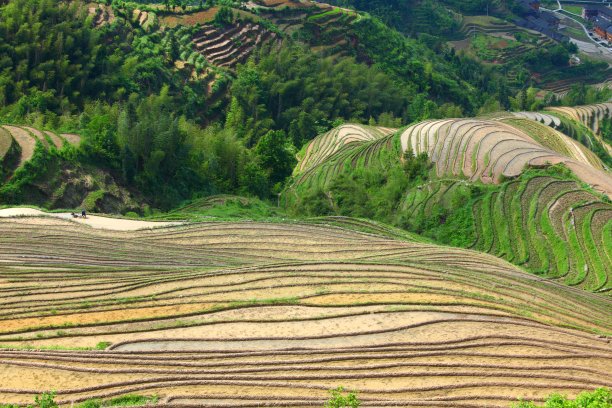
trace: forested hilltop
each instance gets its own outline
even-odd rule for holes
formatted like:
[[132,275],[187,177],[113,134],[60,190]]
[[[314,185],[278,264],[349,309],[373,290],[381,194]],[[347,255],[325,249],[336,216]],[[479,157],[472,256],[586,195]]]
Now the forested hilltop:
[[[444,45],[441,36],[399,32],[379,19],[385,16],[375,10],[372,15],[305,1],[244,3],[240,2],[95,2],[38,0],[5,0],[0,9],[0,118],[5,124],[30,126],[35,129],[81,136],[80,144],[55,145],[25,129],[32,146],[5,143],[0,199],[3,204],[36,204],[50,208],[84,206],[94,210],[144,213],[151,208],[166,210],[192,198],[227,192],[269,199],[281,191],[296,162],[294,156],[311,138],[347,121],[393,127],[431,118],[457,117],[507,109],[534,109],[554,100],[539,100],[527,81],[519,87],[494,68]],[[578,89],[565,102],[593,102],[606,96],[601,91]],[[463,2],[457,13],[471,10]]]

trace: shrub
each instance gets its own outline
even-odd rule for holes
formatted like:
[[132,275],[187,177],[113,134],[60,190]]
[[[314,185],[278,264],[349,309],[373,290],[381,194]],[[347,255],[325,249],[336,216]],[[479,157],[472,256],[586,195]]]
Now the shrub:
[[513,408],[536,408],[540,407],[547,408],[608,408],[612,407],[612,394],[610,390],[606,388],[600,388],[592,392],[584,392],[578,395],[574,401],[570,400],[565,396],[558,394],[553,394],[549,396],[544,405],[537,405],[533,402],[521,401],[518,403],[513,405]]
[[361,403],[357,396],[355,392],[345,392],[344,387],[339,387],[330,391],[331,397],[325,404],[325,408],[358,408]]

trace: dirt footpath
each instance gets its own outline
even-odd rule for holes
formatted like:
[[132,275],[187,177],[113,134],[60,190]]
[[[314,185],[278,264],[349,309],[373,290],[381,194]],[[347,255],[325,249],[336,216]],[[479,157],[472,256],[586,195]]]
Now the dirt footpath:
[[71,220],[78,223],[85,224],[98,229],[105,229],[119,231],[133,231],[142,229],[180,225],[183,223],[177,222],[161,222],[147,221],[113,218],[104,216],[88,215],[87,218],[75,218],[69,213],[48,213],[37,209],[29,208],[9,208],[0,210],[0,218],[15,217],[40,216],[45,216]]

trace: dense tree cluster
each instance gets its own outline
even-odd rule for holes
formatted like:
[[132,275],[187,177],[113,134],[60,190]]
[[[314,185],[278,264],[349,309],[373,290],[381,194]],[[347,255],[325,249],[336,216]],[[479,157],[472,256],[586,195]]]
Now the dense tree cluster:
[[[311,51],[316,35],[307,31],[317,27],[308,25],[293,39],[287,38],[274,49],[264,47],[234,73],[209,66],[189,43],[197,28],[176,28],[147,32],[131,21],[133,5],[111,2],[116,19],[95,28],[85,3],[79,1],[15,0],[0,5],[0,116],[4,122],[27,123],[40,128],[81,133],[85,139],[78,151],[48,159],[44,149],[36,153],[42,168],[57,160],[98,165],[130,189],[137,189],[157,207],[168,208],[185,199],[216,193],[235,193],[271,197],[280,192],[295,163],[295,154],[307,141],[333,127],[348,121],[395,127],[430,118],[455,117],[512,108],[523,109],[538,107],[534,92],[527,88],[516,95],[496,69],[454,52],[435,36],[424,34],[412,39],[394,30],[375,17],[361,16],[344,32],[351,45],[342,56],[323,57]],[[449,14],[448,5],[468,11],[482,6],[483,1],[460,2],[428,0],[419,2],[419,18],[439,23],[453,31],[457,21]],[[409,19],[413,1],[354,1],[342,3],[368,10],[388,21]],[[527,60],[558,62],[566,57],[567,47],[526,55]],[[241,17],[229,7],[234,3],[223,0],[214,24],[226,25]],[[4,189],[16,197],[30,176],[12,180]],[[590,99],[591,95],[578,89],[568,95],[574,102]],[[213,2],[168,2],[168,6],[184,4],[207,7]]]

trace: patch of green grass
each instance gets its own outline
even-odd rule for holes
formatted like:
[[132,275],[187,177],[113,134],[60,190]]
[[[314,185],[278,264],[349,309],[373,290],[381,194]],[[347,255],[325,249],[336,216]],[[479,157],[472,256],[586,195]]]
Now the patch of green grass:
[[83,205],[86,210],[91,211],[95,208],[98,201],[99,200],[103,199],[103,198],[106,193],[104,190],[98,190],[90,193],[87,196],[83,201]]
[[109,347],[112,343],[107,341],[103,341],[98,343],[97,344],[95,347],[96,350],[104,350]]
[[[95,399],[87,400],[77,405],[72,405],[73,407],[80,408],[94,408],[117,407],[139,406],[146,405],[153,405],[157,403],[159,399],[158,395],[148,396],[130,394],[127,395],[121,396],[105,400],[99,399]],[[57,408],[58,404],[55,402],[56,392],[50,392],[35,396],[34,401],[34,405],[27,405],[27,408]],[[20,408],[25,407],[22,405],[4,404],[0,404],[0,408]]]
[[145,405],[156,404],[158,401],[158,396],[145,396],[139,395],[130,394],[118,397],[107,400],[101,400],[97,399],[91,400],[86,401],[76,406],[78,408],[93,408],[116,407],[138,406]]
[[563,5],[563,10],[565,10],[569,12],[577,15],[581,15],[583,10],[583,7],[575,5]]
[[190,221],[195,222],[199,221],[222,220],[263,220],[282,219],[286,217],[284,210],[275,206],[276,203],[271,203],[254,198],[250,198],[235,196],[212,196],[189,202],[175,210],[164,214],[155,214],[149,217],[144,217],[141,219],[146,219],[160,221]]
[[328,16],[334,15],[343,13],[342,12],[342,10],[338,8],[334,8],[334,9],[322,13],[309,16],[308,19],[310,21],[316,21]]

